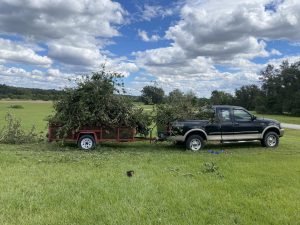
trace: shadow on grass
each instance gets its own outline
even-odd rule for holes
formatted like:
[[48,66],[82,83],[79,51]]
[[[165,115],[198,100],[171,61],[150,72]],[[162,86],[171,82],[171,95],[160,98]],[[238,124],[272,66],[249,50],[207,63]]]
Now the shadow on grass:
[[218,149],[222,150],[227,149],[227,150],[241,149],[257,148],[261,148],[264,149],[259,141],[251,141],[249,142],[241,142],[223,143],[208,143],[205,148],[206,150],[211,148],[214,149]]
[[[132,143],[128,142],[119,143],[113,142],[104,142],[97,145],[95,149],[86,151],[78,148],[76,144],[68,144],[54,143],[48,144],[49,146],[48,150],[53,151],[69,151],[96,152],[102,153],[107,152],[120,152],[139,153],[143,153],[166,152],[178,152],[176,153],[183,152],[181,153],[187,152],[184,144],[180,144],[180,145],[169,142],[150,143],[148,142],[136,142]],[[230,151],[245,149],[243,150],[258,148],[262,150],[266,149],[261,146],[260,142],[252,142],[222,143],[224,144],[218,143],[213,143],[209,142],[200,152],[206,152],[209,150],[232,150]]]

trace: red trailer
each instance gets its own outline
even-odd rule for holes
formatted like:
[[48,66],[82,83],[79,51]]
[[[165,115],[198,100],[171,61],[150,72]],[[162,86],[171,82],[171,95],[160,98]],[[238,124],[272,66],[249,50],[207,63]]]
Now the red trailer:
[[88,150],[94,148],[96,144],[107,141],[126,142],[133,142],[139,140],[149,140],[151,141],[156,139],[136,137],[136,129],[127,127],[110,128],[94,127],[84,127],[76,131],[70,131],[68,135],[64,138],[61,138],[57,135],[60,127],[55,125],[50,125],[48,129],[48,142],[57,141],[61,141],[62,139],[66,142],[73,143],[77,144],[80,149]]

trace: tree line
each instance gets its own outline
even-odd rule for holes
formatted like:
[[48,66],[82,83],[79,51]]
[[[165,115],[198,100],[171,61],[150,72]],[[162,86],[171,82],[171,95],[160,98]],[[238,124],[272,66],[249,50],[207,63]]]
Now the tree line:
[[[172,101],[176,99],[180,101],[184,99],[192,104],[201,106],[206,105],[214,105],[218,104],[223,105],[236,105],[241,106],[249,110],[254,110],[260,113],[283,114],[300,115],[300,61],[295,63],[290,63],[284,60],[278,68],[273,65],[268,65],[260,74],[261,85],[247,85],[235,90],[234,94],[223,92],[225,91],[214,90],[209,98],[199,98],[192,92],[184,93],[178,89],[173,90],[167,96],[164,91],[164,90],[156,85],[148,85],[143,88],[141,92],[141,96],[133,96],[127,95],[127,97],[136,102],[141,101],[147,104],[159,104]],[[40,100],[57,100],[63,93],[63,91],[55,90],[47,90],[32,88],[28,88],[14,87],[0,84],[0,99],[17,99]]]
[[[53,101],[58,100],[61,95],[63,94],[64,90],[57,90],[53,89],[49,90],[45,89],[29,88],[18,87],[10,86],[4,84],[0,84],[0,99],[8,99],[29,100],[34,100]],[[135,96],[123,94],[125,96],[136,102],[140,100],[139,96]]]
[[254,110],[259,113],[280,114],[300,115],[300,61],[295,63],[290,63],[287,61],[283,61],[281,65],[277,68],[273,65],[268,65],[260,74],[261,86],[253,85],[247,85],[235,90],[234,94],[227,93],[223,91],[214,90],[211,94],[210,98],[198,98],[195,93],[192,92],[184,93],[178,89],[173,90],[166,96],[163,89],[157,86],[146,86],[142,89],[142,93],[140,100],[146,104],[160,104],[166,102],[171,102],[175,99],[180,100],[184,99],[192,103],[200,106],[209,105],[236,105],[241,106],[249,110]]
[[43,101],[57,100],[58,98],[62,93],[62,91],[51,89],[53,90],[48,90],[33,88],[29,88],[17,87],[9,86],[4,84],[0,84],[0,99],[13,99],[32,100],[45,100]]

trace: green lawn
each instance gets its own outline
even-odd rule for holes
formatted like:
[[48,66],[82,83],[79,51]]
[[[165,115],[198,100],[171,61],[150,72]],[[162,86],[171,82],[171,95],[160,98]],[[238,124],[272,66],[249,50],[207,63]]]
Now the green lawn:
[[[286,129],[286,133],[276,150],[263,148],[257,143],[229,144],[223,145],[209,144],[203,152],[193,153],[168,143],[151,144],[147,142],[114,144],[104,144],[89,152],[80,151],[74,145],[62,146],[57,143],[48,143],[17,145],[0,145],[0,225],[81,224],[118,224],[122,225],[159,224],[199,225],[214,224],[230,225],[234,224],[251,225],[256,224],[267,225],[300,224],[300,131]],[[22,103],[25,109],[14,109],[13,113],[22,119],[27,128],[34,122],[41,130],[46,124],[44,117],[52,112],[51,103],[28,103]],[[215,163],[219,168],[213,172],[205,172],[203,163]],[[2,117],[10,104],[0,102],[0,121],[3,121]],[[224,149],[226,153],[211,154],[207,150],[219,150]],[[129,170],[135,170],[135,175],[129,179],[125,173]]]
[[[47,121],[45,121],[45,118],[51,114],[52,114],[53,109],[52,107],[53,103],[52,102],[42,101],[1,101],[0,99],[0,128],[4,119],[5,115],[9,112],[10,113],[16,117],[21,120],[23,127],[27,130],[32,129],[30,128],[34,125],[38,131],[46,131],[47,125]],[[12,105],[20,105],[24,107],[20,109],[18,109],[8,108]]]
[[[228,145],[224,146],[216,145],[207,146],[205,151],[198,153],[194,153],[183,150],[170,144],[162,144],[151,145],[147,143],[119,144],[105,144],[90,152],[79,151],[73,146],[61,147],[57,144],[37,144],[16,146],[10,145],[0,145],[0,224],[6,225],[75,224],[126,224],[130,225],[139,224],[229,224],[274,224],[299,224],[300,218],[300,148],[300,131],[288,130],[285,137],[281,139],[280,147],[275,150],[261,148],[259,144]],[[203,167],[204,162],[214,162],[219,168],[219,173],[203,173]],[[208,149],[221,150],[226,149],[228,154],[215,155],[207,152]],[[127,170],[135,170],[135,176],[129,179],[125,174]]]

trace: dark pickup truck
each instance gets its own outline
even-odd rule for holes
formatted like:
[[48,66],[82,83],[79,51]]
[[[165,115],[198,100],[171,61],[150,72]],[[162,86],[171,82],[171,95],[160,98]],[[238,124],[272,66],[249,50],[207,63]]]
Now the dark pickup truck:
[[214,117],[208,120],[193,120],[175,121],[170,124],[167,139],[185,143],[187,148],[193,151],[197,151],[203,148],[205,141],[218,141],[222,142],[226,141],[241,141],[260,140],[264,147],[276,147],[279,143],[279,137],[283,137],[284,131],[278,121],[264,118],[258,118],[242,107],[222,105],[217,105],[212,107]]

